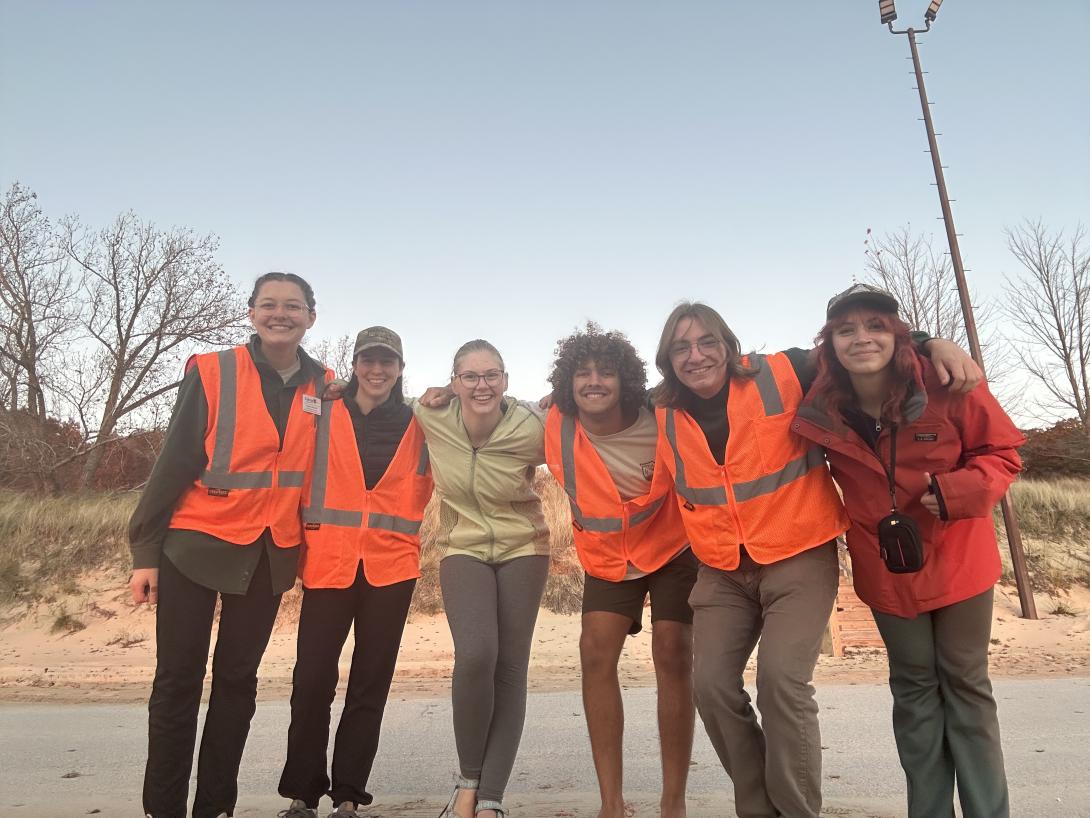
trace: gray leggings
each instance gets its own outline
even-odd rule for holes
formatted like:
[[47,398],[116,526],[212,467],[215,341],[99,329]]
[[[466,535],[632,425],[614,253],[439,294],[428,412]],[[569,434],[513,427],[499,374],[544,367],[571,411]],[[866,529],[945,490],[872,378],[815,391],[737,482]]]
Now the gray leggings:
[[541,555],[526,556],[499,563],[489,563],[464,555],[453,555],[440,561],[440,579],[444,604],[455,647],[452,693],[454,729],[461,776],[479,780],[478,800],[501,801],[513,767],[524,724],[527,692],[527,671],[534,628],[547,577],[549,557]]

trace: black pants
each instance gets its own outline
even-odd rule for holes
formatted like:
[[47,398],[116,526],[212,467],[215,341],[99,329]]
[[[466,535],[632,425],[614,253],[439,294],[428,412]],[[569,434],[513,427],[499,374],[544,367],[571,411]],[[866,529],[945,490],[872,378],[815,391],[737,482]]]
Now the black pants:
[[[373,797],[365,790],[377,751],[380,728],[416,579],[379,587],[370,585],[364,577],[361,564],[353,585],[344,589],[304,588],[298,633],[297,660],[294,672],[287,757],[278,788],[282,797],[303,800],[308,807],[316,808],[321,796],[329,792],[335,805],[348,801],[358,806],[371,804]],[[355,641],[344,707],[337,730],[332,765],[332,783],[327,775],[327,751],[332,705],[338,680],[338,660],[350,629],[354,624]]]
[[[149,744],[143,791],[143,810],[155,818],[184,818],[197,729],[198,713],[218,592],[188,580],[165,556],[160,566],[156,627],[157,665],[149,706]],[[223,594],[219,628],[213,660],[212,686],[198,760],[197,787],[192,815],[196,818],[214,818],[222,813],[232,814],[237,798],[237,775],[250,723],[256,707],[257,671],[272,630],[281,595],[272,593],[268,557],[263,554],[245,595]]]

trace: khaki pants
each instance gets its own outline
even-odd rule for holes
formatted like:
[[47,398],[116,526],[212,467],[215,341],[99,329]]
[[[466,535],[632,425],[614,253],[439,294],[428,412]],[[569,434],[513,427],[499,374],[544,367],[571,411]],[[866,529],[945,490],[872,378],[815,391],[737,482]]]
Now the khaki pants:
[[[734,786],[736,811],[739,818],[818,818],[821,805],[821,745],[812,676],[838,587],[838,563],[835,542],[829,542],[770,565],[761,565],[746,556],[736,571],[722,571],[702,565],[689,601],[694,611],[694,687],[697,707],[709,737]],[[743,670],[758,640],[757,703],[763,724],[759,724],[743,684]]]
[[952,818],[955,777],[964,818],[1008,818],[1010,813],[997,713],[987,669],[993,599],[992,588],[980,595],[909,619],[874,612],[875,619],[887,648],[890,670],[890,687],[894,698],[893,723],[899,756],[907,777],[909,818]]

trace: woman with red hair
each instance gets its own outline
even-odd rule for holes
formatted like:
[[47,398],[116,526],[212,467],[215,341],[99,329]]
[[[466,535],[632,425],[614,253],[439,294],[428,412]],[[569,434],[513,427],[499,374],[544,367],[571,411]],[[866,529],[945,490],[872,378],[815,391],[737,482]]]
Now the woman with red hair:
[[907,780],[909,818],[953,816],[954,781],[965,818],[1006,818],[1009,807],[996,707],[987,670],[994,586],[1002,570],[990,511],[1022,468],[1016,449],[1025,440],[984,384],[965,394],[953,394],[941,385],[929,360],[917,352],[892,294],[859,283],[831,299],[815,352],[818,376],[797,413],[793,430],[824,447],[853,525],[847,533],[856,593],[871,608],[888,652],[895,738]]

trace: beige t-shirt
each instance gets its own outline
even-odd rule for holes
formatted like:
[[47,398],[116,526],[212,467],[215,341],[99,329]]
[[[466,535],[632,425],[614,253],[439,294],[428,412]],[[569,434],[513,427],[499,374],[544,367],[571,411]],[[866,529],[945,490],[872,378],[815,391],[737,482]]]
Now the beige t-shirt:
[[[636,421],[628,428],[610,435],[597,435],[583,429],[587,439],[591,442],[613,480],[623,502],[648,494],[654,472],[657,436],[657,424],[654,416],[646,407],[640,407]],[[638,578],[647,575],[629,562],[624,581]],[[689,548],[688,543],[678,553]]]
[[609,435],[596,435],[582,428],[588,440],[592,443],[607,469],[623,501],[627,501],[645,495],[649,490],[654,470],[657,435],[657,426],[655,418],[645,407],[640,407],[636,421],[626,429]]

